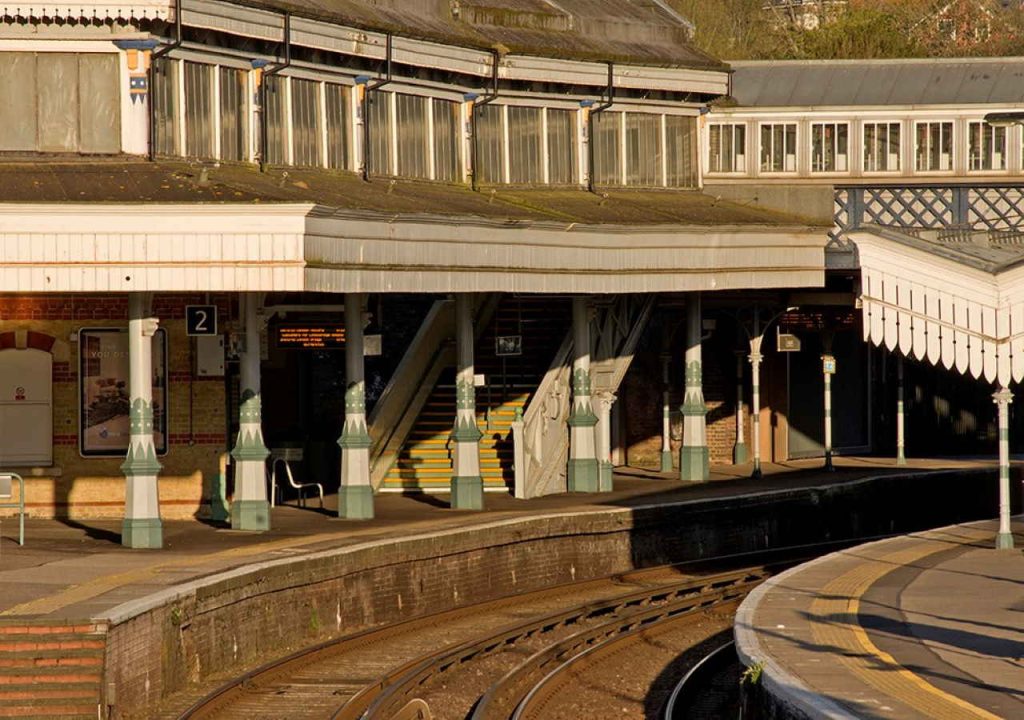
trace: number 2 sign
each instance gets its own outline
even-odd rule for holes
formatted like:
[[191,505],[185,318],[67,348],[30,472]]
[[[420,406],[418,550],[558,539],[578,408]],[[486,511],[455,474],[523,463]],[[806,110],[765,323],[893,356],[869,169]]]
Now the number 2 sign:
[[217,334],[217,317],[216,306],[212,305],[190,305],[186,307],[186,324],[188,336],[209,336]]

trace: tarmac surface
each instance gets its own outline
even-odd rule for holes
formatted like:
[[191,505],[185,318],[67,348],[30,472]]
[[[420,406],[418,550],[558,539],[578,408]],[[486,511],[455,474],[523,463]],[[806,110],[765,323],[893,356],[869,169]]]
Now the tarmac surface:
[[16,545],[17,518],[3,518],[0,525],[0,622],[20,618],[81,620],[99,617],[116,606],[183,583],[256,562],[281,559],[352,544],[394,538],[396,534],[427,533],[505,519],[554,513],[599,511],[603,509],[736,496],[848,482],[866,477],[906,470],[992,467],[990,462],[947,460],[918,460],[900,468],[886,458],[839,458],[836,473],[822,472],[820,460],[795,461],[783,464],[765,464],[762,479],[749,479],[750,466],[714,467],[709,483],[682,484],[676,475],[624,468],[616,473],[614,492],[599,494],[566,494],[521,501],[503,494],[487,494],[484,512],[450,510],[447,495],[413,495],[379,494],[375,499],[376,518],[368,521],[341,520],[335,517],[336,498],[328,496],[326,508],[279,506],[272,511],[272,530],[264,533],[231,531],[226,524],[207,521],[165,521],[163,550],[132,550],[119,546],[120,520],[27,519],[25,547]]
[[795,706],[812,717],[855,718],[960,719],[1024,718],[1024,521],[1017,519],[1013,527],[1017,550],[994,550],[995,521],[954,526],[871,543],[839,552],[801,566],[769,581],[746,600],[736,619],[737,647],[746,664],[763,663],[763,687],[784,705]]

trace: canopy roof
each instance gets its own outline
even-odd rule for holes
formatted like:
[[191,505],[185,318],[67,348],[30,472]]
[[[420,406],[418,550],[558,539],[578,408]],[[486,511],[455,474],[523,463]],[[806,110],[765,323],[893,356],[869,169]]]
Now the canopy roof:
[[949,104],[1012,104],[1024,102],[1024,57],[1007,58],[810,61],[734,62],[732,96],[740,107],[873,106],[895,106]]
[[859,252],[862,276],[862,302],[865,339],[894,351],[1004,386],[1024,379],[1024,233],[999,231],[911,231],[868,226],[849,234]]

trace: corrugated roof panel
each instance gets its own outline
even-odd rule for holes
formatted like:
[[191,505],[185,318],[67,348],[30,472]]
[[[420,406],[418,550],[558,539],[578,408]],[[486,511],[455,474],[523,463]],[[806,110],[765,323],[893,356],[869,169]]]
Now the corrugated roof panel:
[[990,60],[819,61],[815,62],[799,61],[775,63],[734,63],[733,94],[739,105],[752,107],[813,106],[902,105],[1012,103],[1024,102],[1024,58],[1002,58]]

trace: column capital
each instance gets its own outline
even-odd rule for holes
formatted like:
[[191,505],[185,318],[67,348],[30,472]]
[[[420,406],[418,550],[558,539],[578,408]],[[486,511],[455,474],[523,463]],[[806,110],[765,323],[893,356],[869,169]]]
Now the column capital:
[[992,395],[993,402],[996,404],[1011,404],[1013,400],[1013,393],[1008,388],[1002,387]]

